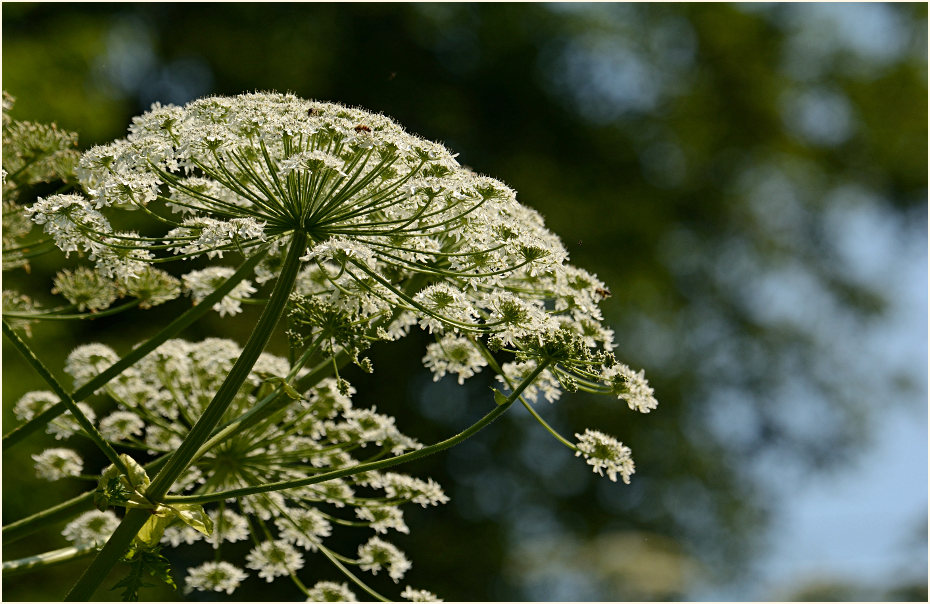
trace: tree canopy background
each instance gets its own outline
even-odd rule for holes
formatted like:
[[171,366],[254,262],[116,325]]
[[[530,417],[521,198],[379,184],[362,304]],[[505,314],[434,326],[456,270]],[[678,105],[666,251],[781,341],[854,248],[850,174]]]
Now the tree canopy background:
[[[131,118],[155,103],[184,103],[198,96],[270,89],[382,111],[416,134],[446,143],[464,164],[509,183],[566,243],[573,263],[599,274],[614,294],[602,305],[619,341],[618,358],[645,369],[661,406],[648,417],[625,412],[618,403],[575,394],[539,410],[565,434],[590,425],[617,435],[634,450],[638,471],[629,487],[599,479],[519,409],[463,446],[409,468],[438,480],[453,498],[446,507],[408,512],[412,535],[397,541],[415,563],[408,580],[451,600],[561,600],[684,599],[736,585],[735,599],[926,599],[926,516],[901,520],[902,551],[917,551],[913,565],[888,570],[886,582],[834,580],[784,585],[769,594],[740,591],[759,571],[779,508],[808,486],[869,456],[879,416],[906,407],[926,424],[927,113],[926,4],[817,5],[545,4],[119,4],[5,4],[3,8],[3,87],[17,99],[13,115],[78,131],[82,148],[121,137]],[[432,380],[419,362],[426,339],[413,337],[387,355],[374,350],[375,375],[349,378],[408,433],[430,443],[456,431],[487,407],[489,381],[474,380],[465,390]],[[149,312],[144,326],[129,317],[33,328],[37,353],[57,371],[71,347],[92,339],[122,350],[178,311],[169,306]],[[49,445],[51,437],[38,437],[4,455],[3,508],[5,523],[72,494],[30,479],[31,455]],[[11,407],[22,393],[42,386],[4,341],[3,419],[12,426]],[[57,599],[86,562],[59,566],[55,582],[4,582],[7,599]],[[255,313],[232,320],[212,317],[186,332],[189,339],[219,335],[243,340]],[[24,293],[46,298],[58,259],[35,262],[31,273],[7,276]],[[59,526],[7,549],[5,559],[60,547]],[[291,600],[300,594],[276,582],[273,593],[255,579],[237,597]],[[926,485],[926,465],[902,465],[905,479]],[[336,578],[338,572],[319,564],[319,578]],[[152,589],[152,599],[178,597]],[[174,555],[178,571],[190,562]]]

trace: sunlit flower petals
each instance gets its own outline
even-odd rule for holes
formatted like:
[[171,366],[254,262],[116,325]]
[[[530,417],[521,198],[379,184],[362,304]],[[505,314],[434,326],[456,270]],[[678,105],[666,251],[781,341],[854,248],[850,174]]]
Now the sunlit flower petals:
[[425,366],[433,372],[433,378],[436,382],[448,373],[454,373],[458,375],[458,383],[463,384],[465,379],[472,377],[488,364],[487,361],[473,343],[466,338],[449,334],[442,337],[439,342],[428,344],[426,354],[422,360]]
[[382,534],[386,534],[390,528],[402,533],[409,533],[409,528],[405,523],[403,517],[403,513],[398,506],[366,506],[356,508],[356,513],[357,517],[370,523],[370,527],[377,533]]
[[[46,428],[46,433],[54,435],[57,440],[65,439],[82,429],[71,411],[66,411],[64,414],[50,421]],[[96,417],[95,413],[90,406],[83,402],[78,402],[77,407],[88,420],[93,423]]]
[[372,537],[369,541],[359,547],[358,551],[359,565],[361,569],[377,574],[380,570],[385,569],[396,584],[413,565],[397,547],[377,537]]
[[332,527],[329,521],[315,508],[308,509],[291,509],[285,514],[275,519],[275,524],[279,530],[282,539],[310,551],[317,551],[319,543],[322,539],[331,535]]
[[[182,277],[184,288],[191,296],[195,304],[200,302],[216,289],[234,273],[234,269],[226,267],[209,267],[205,269],[192,271]],[[213,309],[222,316],[239,314],[242,310],[241,301],[257,291],[248,280],[242,280],[230,292],[214,305]]]
[[48,408],[61,401],[59,397],[53,393],[48,391],[33,391],[25,394],[18,400],[13,409],[14,415],[22,421],[28,421]]
[[417,602],[442,602],[443,600],[439,598],[434,594],[426,590],[419,589],[415,589],[409,586],[407,586],[401,594],[401,597],[408,601]]
[[197,567],[189,568],[185,583],[185,592],[198,591],[206,591],[225,592],[231,595],[245,578],[249,575],[237,567],[227,562],[220,561],[218,562],[207,562]]
[[253,548],[247,556],[247,568],[259,571],[258,575],[269,583],[279,576],[285,576],[302,568],[304,564],[303,555],[290,544],[282,540],[264,541],[257,547]]
[[630,449],[615,439],[596,430],[586,429],[584,434],[574,434],[578,439],[576,456],[584,456],[588,464],[592,466],[595,473],[603,476],[605,472],[610,480],[616,482],[618,473],[625,484],[629,484],[631,476],[635,470]]
[[119,360],[118,355],[108,346],[96,343],[79,346],[72,351],[67,358],[65,365],[65,371],[73,377],[76,386],[82,385]]
[[313,586],[308,592],[307,602],[353,602],[358,601],[356,596],[348,587],[346,583],[337,583],[329,581],[320,581]]
[[35,469],[38,477],[46,480],[53,481],[68,477],[80,475],[83,469],[83,461],[79,455],[71,449],[53,448],[31,456],[35,463]]
[[602,374],[601,378],[610,383],[614,393],[621,399],[626,401],[631,409],[644,413],[648,413],[657,407],[658,403],[654,396],[654,390],[649,385],[642,370],[636,372],[624,364],[618,363],[605,369]]
[[101,420],[99,427],[99,431],[104,438],[113,441],[121,441],[133,436],[141,436],[145,425],[144,420],[134,413],[127,411],[116,411]]
[[381,475],[377,480],[372,482],[372,486],[384,489],[388,497],[394,499],[408,500],[419,504],[424,507],[446,503],[449,499],[438,484],[431,479],[423,480],[397,473],[388,472]]
[[67,524],[61,534],[76,547],[95,546],[101,546],[107,541],[120,523],[120,519],[111,511],[104,511],[92,510],[82,514]]

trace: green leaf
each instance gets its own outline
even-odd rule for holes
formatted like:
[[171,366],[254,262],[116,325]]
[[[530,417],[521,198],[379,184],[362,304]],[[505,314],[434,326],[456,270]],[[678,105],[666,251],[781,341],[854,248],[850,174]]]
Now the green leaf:
[[134,545],[123,558],[123,561],[130,564],[130,573],[114,586],[112,590],[123,588],[121,597],[123,601],[139,601],[139,590],[143,587],[151,587],[157,584],[143,580],[149,576],[157,579],[176,590],[177,586],[171,575],[171,569],[169,561],[159,553],[160,548],[140,549]]
[[[157,546],[163,534],[165,528],[171,523],[175,516],[175,513],[165,513],[159,512],[153,513],[136,535],[135,542],[148,548],[152,548]],[[163,510],[168,508],[159,508]]]
[[271,383],[280,384],[287,396],[294,400],[301,400],[303,397],[282,377],[273,376],[271,377],[266,377],[264,381]]
[[133,493],[119,478],[114,476],[107,479],[101,478],[97,488],[94,492],[94,503],[98,510],[105,511],[110,505],[119,506],[125,506],[128,502]]
[[151,503],[146,500],[142,494],[151,482],[143,467],[128,455],[121,453],[120,458],[129,472],[128,476],[121,474],[118,468],[112,464],[105,468],[100,477],[94,496],[94,503],[97,508],[103,511],[110,505],[132,507],[152,507]]
[[178,504],[170,507],[176,512],[178,518],[183,522],[206,536],[210,536],[213,530],[213,522],[200,504]]

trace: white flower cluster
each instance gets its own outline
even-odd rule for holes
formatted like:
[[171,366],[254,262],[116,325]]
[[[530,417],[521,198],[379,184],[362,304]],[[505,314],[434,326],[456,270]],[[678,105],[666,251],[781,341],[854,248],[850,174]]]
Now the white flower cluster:
[[76,451],[64,448],[51,448],[31,457],[35,462],[36,475],[40,478],[52,481],[67,477],[80,475],[83,468],[83,460]]
[[72,304],[77,306],[80,311],[89,310],[94,311],[108,308],[119,296],[119,289],[115,281],[106,278],[90,268],[85,266],[80,266],[73,270],[62,270],[55,276],[53,294],[61,294]]
[[395,583],[408,571],[412,564],[397,547],[377,537],[372,537],[364,544],[358,547],[358,557],[361,569],[377,574],[379,570],[385,569]]
[[207,562],[199,566],[189,569],[185,582],[185,592],[189,593],[194,590],[224,592],[231,595],[245,578],[249,575],[229,562],[218,561],[220,562]]
[[84,513],[66,525],[62,532],[64,537],[77,547],[90,546],[101,546],[108,540],[119,524],[119,519],[111,510],[103,511],[93,510]]
[[[182,277],[184,290],[190,294],[194,303],[198,303],[214,291],[236,271],[232,268],[226,267],[209,267],[205,269],[192,271]],[[257,291],[248,280],[244,280],[239,283],[225,296],[217,303],[212,308],[222,316],[235,315],[242,312],[241,302]]]
[[224,252],[234,250],[238,241],[255,239],[262,240],[264,224],[250,217],[240,218],[233,218],[227,221],[216,220],[208,217],[193,217],[185,220],[180,227],[170,230],[167,235],[168,240],[176,243],[168,249],[187,258],[195,257],[201,254],[205,254],[209,257],[223,257]]
[[487,361],[473,343],[466,338],[452,334],[446,334],[436,343],[429,344],[423,360],[424,365],[434,373],[434,382],[439,380],[448,373],[454,373],[458,375],[458,383],[463,384],[465,379],[471,377],[487,365]]
[[[33,391],[25,394],[15,403],[13,411],[15,416],[22,421],[28,421],[50,407],[60,402],[59,397],[50,391]],[[66,439],[80,430],[80,426],[69,410],[50,421],[46,427],[46,433],[54,435],[57,440]],[[95,414],[91,407],[82,401],[76,405],[91,422],[95,419]]]
[[658,403],[654,397],[654,389],[649,386],[642,370],[637,372],[620,362],[605,369],[601,377],[614,385],[614,390],[619,398],[627,401],[630,408],[646,414],[656,408]]
[[634,472],[634,463],[631,457],[631,450],[612,437],[595,430],[587,429],[584,434],[575,434],[578,439],[576,456],[583,455],[596,473],[603,476],[605,471],[610,480],[616,482],[618,473],[625,484],[629,484],[631,476]]
[[[76,195],[40,199],[29,211],[65,251],[83,250],[97,259],[101,274],[139,277],[143,264],[159,255],[178,258],[221,257],[227,252],[251,253],[260,245],[269,253],[256,270],[259,284],[274,279],[292,234],[303,232],[311,241],[294,291],[350,315],[354,324],[371,328],[371,336],[396,340],[417,324],[436,336],[423,361],[438,379],[451,372],[461,382],[487,366],[484,357],[467,349],[465,336],[483,339],[493,348],[507,348],[522,364],[548,360],[546,398],[566,388],[615,394],[640,412],[656,405],[645,379],[604,354],[613,350],[613,332],[603,325],[598,303],[610,293],[596,277],[567,263],[568,253],[537,212],[518,203],[514,191],[499,181],[464,169],[444,146],[414,136],[383,115],[341,105],[305,100],[290,94],[255,93],[229,97],[207,97],[181,107],[157,105],[132,121],[127,138],[87,151],[76,170],[89,199]],[[167,226],[161,238],[112,233],[103,213],[140,207]],[[199,301],[231,270],[212,267],[185,275],[185,290]],[[239,313],[241,300],[254,290],[245,281],[215,307],[222,315]],[[566,333],[581,344],[565,348]],[[344,343],[330,336],[330,350]]]
[[309,602],[353,602],[358,601],[357,597],[348,587],[346,583],[338,583],[327,581],[320,581],[309,590],[307,600]]
[[[76,148],[78,137],[76,133],[62,130],[55,125],[15,120],[9,114],[14,104],[15,99],[3,90],[2,114],[3,138],[2,168],[3,172],[3,201],[15,200],[29,188],[22,185],[32,185],[43,182],[68,181],[73,178],[73,171],[79,155]],[[6,204],[4,208],[3,224],[4,230],[9,226]]]
[[[309,564],[305,556],[320,551],[333,556],[326,543],[338,524],[368,526],[375,535],[359,547],[356,566],[375,575],[383,569],[396,583],[412,565],[400,550],[383,538],[388,532],[409,533],[401,508],[406,502],[429,507],[449,501],[437,483],[398,473],[370,471],[357,475],[280,491],[231,498],[208,510],[214,528],[209,538],[180,521],[166,527],[161,542],[173,548],[206,540],[217,553],[217,558],[189,570],[185,582],[186,590],[231,592],[250,575],[269,582],[296,572]],[[326,377],[302,394],[300,403],[283,394],[278,384],[292,372],[286,360],[264,353],[224,417],[230,421],[264,404],[270,411],[196,459],[171,489],[177,494],[202,494],[301,478],[420,448],[419,443],[397,431],[393,418],[352,405],[352,387]],[[242,350],[230,340],[209,339],[196,343],[171,339],[102,388],[117,407],[97,422],[91,409],[82,403],[78,404],[113,447],[126,447],[158,456],[175,450],[209,402]],[[80,385],[119,358],[114,351],[99,343],[81,346],[69,355],[65,368]],[[34,456],[38,475],[53,481],[81,474],[85,463],[72,449],[54,448]],[[65,537],[78,544],[106,538],[115,526],[113,512],[91,512],[66,526]],[[50,392],[29,392],[13,408],[18,418],[29,419],[59,400]],[[242,567],[220,559],[226,544],[251,540],[256,540]],[[62,439],[78,430],[71,415],[63,415],[50,424],[50,431]],[[310,597],[349,595],[336,584],[322,583],[311,589]],[[280,398],[291,405],[273,404]],[[307,372],[296,372],[297,380]]]
[[[165,274],[151,267],[153,261],[265,254],[254,270],[258,286],[277,278],[286,253],[301,263],[288,303],[288,330],[297,365],[263,353],[219,424],[248,416],[232,435],[198,456],[172,488],[176,494],[204,494],[297,479],[420,448],[419,443],[399,431],[392,417],[352,405],[352,388],[341,376],[301,385],[308,359],[325,360],[344,354],[369,371],[372,366],[358,355],[375,340],[397,340],[417,326],[434,336],[422,360],[437,380],[453,373],[460,384],[491,365],[507,390],[535,375],[523,388],[523,401],[559,399],[564,390],[612,394],[644,414],[657,406],[646,377],[613,358],[614,332],[604,325],[599,303],[611,294],[594,275],[568,264],[568,252],[535,211],[521,205],[507,185],[463,168],[444,146],[418,138],[381,114],[274,93],[204,98],[181,107],[157,105],[132,121],[127,138],[85,152],[76,171],[86,195],[57,195],[36,201],[26,212],[66,252],[87,253],[97,272],[60,274],[55,288],[80,308],[93,311],[110,305],[114,294],[127,292],[152,305],[182,289],[198,303],[235,272],[218,265],[194,270],[168,288]],[[216,529],[207,541],[216,549],[253,537],[244,570],[217,558],[190,570],[186,589],[232,593],[248,575],[271,581],[307,567],[306,554],[315,552],[400,581],[411,565],[401,551],[380,537],[390,530],[407,533],[400,504],[438,505],[448,499],[436,483],[396,473],[371,471],[287,490],[229,498],[209,512]],[[213,397],[241,352],[235,342],[210,338],[202,342],[168,341],[102,388],[118,408],[99,421],[100,432],[115,445],[158,456],[176,451]],[[629,449],[607,435],[588,429],[574,448],[599,474],[628,482],[634,468]],[[84,383],[118,358],[106,346],[90,345],[74,351],[65,366],[77,383]],[[51,479],[81,474],[82,462],[74,451],[56,448],[35,457],[38,474]],[[333,553],[325,543],[337,525],[366,525],[377,534],[358,547],[356,560]],[[154,220],[144,236],[113,231],[118,213],[141,208]],[[241,313],[241,303],[258,290],[244,279],[213,307],[223,316]],[[48,392],[24,396],[14,411],[25,420],[58,401]],[[197,530],[179,523],[166,528],[162,542],[176,547],[205,539]],[[311,599],[356,598],[344,584],[322,582],[305,591]],[[57,439],[69,437],[78,427],[66,414],[48,426]],[[413,601],[436,599],[432,593],[407,587],[402,596]],[[494,353],[510,356],[499,365]]]
[[154,255],[146,246],[138,244],[139,235],[129,232],[114,232],[108,220],[83,196],[75,194],[61,194],[45,198],[40,198],[24,211],[37,224],[41,225],[63,252],[85,252],[91,260],[95,260],[98,272],[107,277],[125,279],[135,278],[146,266],[146,261],[153,259]]

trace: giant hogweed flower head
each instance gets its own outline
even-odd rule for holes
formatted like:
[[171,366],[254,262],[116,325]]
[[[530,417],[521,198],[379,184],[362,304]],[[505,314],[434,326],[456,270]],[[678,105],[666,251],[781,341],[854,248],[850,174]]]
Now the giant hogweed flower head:
[[[486,286],[519,265],[535,275],[566,256],[557,239],[540,229],[541,222],[516,203],[514,192],[500,182],[464,170],[444,146],[411,135],[387,117],[358,109],[300,99],[292,95],[257,93],[231,97],[209,97],[181,107],[156,105],[147,113],[134,119],[127,138],[88,150],[82,157],[76,172],[89,198],[70,194],[38,200],[30,212],[65,251],[82,251],[91,255],[106,274],[136,274],[142,263],[166,257],[221,256],[226,251],[248,252],[256,246],[281,242],[297,230],[305,231],[313,244],[306,259],[351,258],[378,272],[386,266],[401,274],[422,273],[485,281]],[[140,208],[164,229],[161,237],[115,232],[107,215]]]
[[[164,528],[162,546],[178,547],[206,540],[218,557],[188,570],[186,590],[233,592],[248,576],[271,582],[308,566],[308,555],[335,556],[327,542],[339,524],[367,528],[374,533],[359,548],[355,566],[376,575],[382,568],[396,583],[412,565],[400,550],[384,539],[389,532],[409,533],[401,507],[407,503],[433,507],[449,500],[437,483],[394,472],[369,472],[299,487],[224,499],[206,510],[214,529],[208,537],[178,520]],[[399,431],[392,418],[368,409],[353,406],[351,385],[341,393],[334,378],[325,378],[299,396],[299,402],[281,394],[281,380],[305,374],[278,357],[263,353],[223,419],[233,421],[250,411],[265,407],[258,418],[209,448],[190,465],[171,490],[178,494],[204,494],[297,479],[420,448],[420,444]],[[171,339],[101,389],[117,406],[97,423],[100,432],[115,448],[128,448],[134,456],[159,457],[176,450],[242,351],[234,342],[215,338],[196,343]],[[65,368],[80,385],[118,358],[114,351],[99,343],[77,347],[69,356]],[[56,447],[34,456],[38,476],[50,481],[80,475],[85,465],[76,451]],[[89,524],[100,525],[94,534],[105,539],[114,528],[112,511],[90,514],[65,528],[65,538],[90,532]],[[56,401],[52,393],[40,392],[26,394],[14,409],[18,416],[32,416]],[[240,567],[221,559],[230,544],[252,540],[255,544]],[[103,502],[119,501],[118,494],[103,490]],[[131,463],[140,476],[135,483],[148,484],[142,467]],[[293,404],[272,403],[276,396]],[[116,474],[113,465],[103,475]]]
[[[302,99],[290,94],[257,93],[196,100],[182,107],[154,105],[150,111],[134,119],[126,138],[85,152],[76,171],[88,196],[55,196],[37,201],[30,213],[65,251],[88,252],[102,274],[126,281],[135,277],[150,263],[193,258],[220,259],[227,253],[250,254],[262,248],[268,253],[256,269],[257,285],[274,279],[290,239],[299,232],[309,240],[289,313],[292,343],[334,354],[344,348],[356,359],[371,340],[402,338],[416,324],[436,337],[423,360],[437,377],[453,372],[461,382],[491,365],[509,388],[518,372],[528,375],[544,363],[541,386],[548,401],[556,400],[563,389],[612,394],[645,413],[657,405],[645,378],[613,359],[613,332],[603,325],[599,304],[610,292],[594,275],[568,264],[568,253],[537,212],[518,203],[514,191],[501,182],[463,168],[445,147],[408,133],[388,117],[359,109]],[[153,218],[147,235],[114,231],[108,217],[132,209]],[[195,296],[205,296],[210,274],[199,269],[184,280],[186,290]],[[216,308],[232,315],[252,289],[248,283]],[[514,356],[503,368],[489,362],[485,348]],[[472,354],[464,347],[470,342],[481,354]]]

